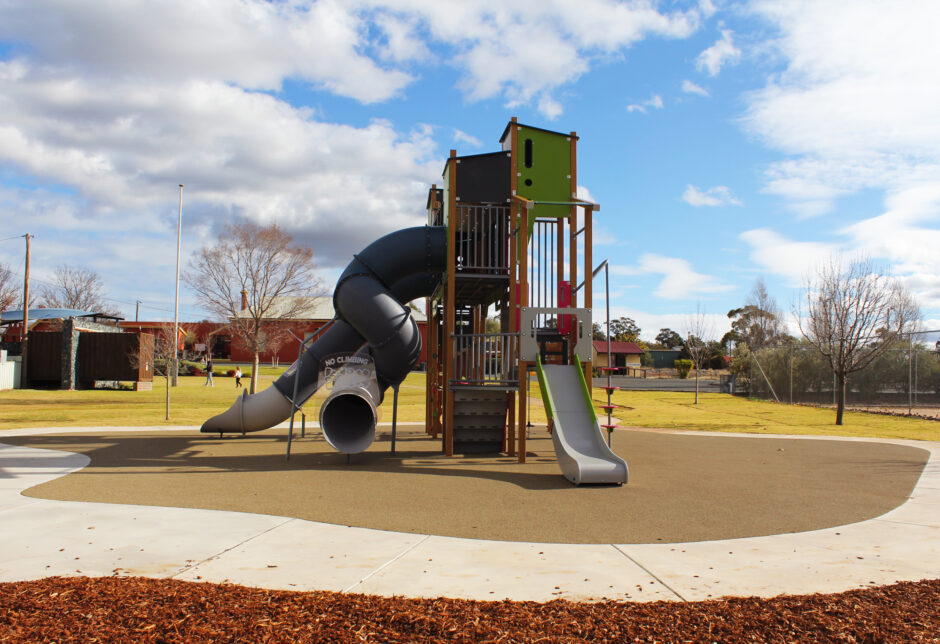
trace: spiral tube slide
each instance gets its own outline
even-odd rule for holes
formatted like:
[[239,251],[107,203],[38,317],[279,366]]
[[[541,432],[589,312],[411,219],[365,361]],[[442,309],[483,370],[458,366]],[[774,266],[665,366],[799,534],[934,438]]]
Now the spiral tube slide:
[[[256,394],[239,398],[230,409],[206,421],[200,431],[210,433],[259,431],[280,423],[289,417],[296,380],[298,406],[309,399],[323,383],[319,382],[322,361],[328,356],[343,353],[369,352],[375,364],[380,399],[371,403],[378,406],[385,389],[400,383],[417,363],[421,352],[421,335],[406,303],[417,298],[430,296],[438,285],[446,264],[446,228],[425,226],[399,230],[379,239],[355,256],[339,278],[333,297],[336,320],[271,387]],[[367,414],[361,392],[333,391],[321,410],[321,428],[330,444],[339,450],[353,453],[365,450],[374,439],[375,413]]]

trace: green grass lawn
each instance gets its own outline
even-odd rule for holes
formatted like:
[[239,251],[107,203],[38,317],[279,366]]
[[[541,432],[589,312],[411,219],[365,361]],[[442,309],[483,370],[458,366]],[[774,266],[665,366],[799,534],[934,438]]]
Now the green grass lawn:
[[[626,407],[617,414],[621,425],[654,428],[772,434],[820,435],[891,438],[940,441],[940,422],[929,420],[846,411],[843,426],[835,426],[835,410],[740,398],[724,394],[700,394],[698,405],[694,404],[694,394],[681,392],[643,392],[621,391],[614,394],[613,401]],[[594,390],[595,403],[601,400],[603,391]]]
[[[831,410],[744,399],[720,394],[702,394],[698,405],[693,404],[695,394],[678,392],[615,392],[614,402],[624,406],[617,415],[621,426],[731,432],[880,437],[940,441],[940,422],[846,411],[844,426],[834,426],[835,413]],[[242,390],[235,390],[233,378],[218,376],[213,388],[203,387],[204,377],[180,377],[178,387],[172,388],[170,421],[165,420],[165,380],[156,378],[152,392],[98,390],[72,391],[44,390],[12,390],[0,392],[0,430],[26,427],[199,425],[210,417],[227,409]],[[404,422],[423,422],[425,418],[425,373],[411,373],[400,388],[399,419]],[[531,383],[530,417],[534,424],[545,423],[545,417],[537,383]],[[260,388],[267,388],[286,367],[261,369]],[[380,410],[382,421],[391,421],[391,390]],[[310,418],[316,418],[320,395],[307,402],[305,410]],[[595,403],[602,404],[603,391],[594,390]]]

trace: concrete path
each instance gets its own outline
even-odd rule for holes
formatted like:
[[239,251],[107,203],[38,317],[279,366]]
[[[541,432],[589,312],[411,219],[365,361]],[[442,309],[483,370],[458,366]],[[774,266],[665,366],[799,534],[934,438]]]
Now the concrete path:
[[84,467],[90,460],[82,454],[0,445],[0,581],[28,580],[53,575],[140,575],[294,590],[326,590],[387,595],[547,601],[558,597],[573,600],[699,600],[730,595],[744,596],[832,592],[898,581],[940,577],[940,442],[887,441],[930,450],[931,457],[908,502],[876,519],[818,531],[762,537],[677,544],[626,544],[571,545],[487,541],[378,531],[273,516],[204,510],[42,500],[21,496],[22,490]]

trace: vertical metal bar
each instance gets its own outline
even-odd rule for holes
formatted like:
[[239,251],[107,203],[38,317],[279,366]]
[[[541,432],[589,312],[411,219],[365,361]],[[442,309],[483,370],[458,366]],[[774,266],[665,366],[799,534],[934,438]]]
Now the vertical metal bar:
[[391,454],[395,455],[397,428],[397,413],[398,405],[399,385],[395,385],[393,388],[393,413],[392,424],[391,447]]
[[909,333],[909,351],[908,355],[909,369],[909,416],[912,416],[913,404],[913,333]]

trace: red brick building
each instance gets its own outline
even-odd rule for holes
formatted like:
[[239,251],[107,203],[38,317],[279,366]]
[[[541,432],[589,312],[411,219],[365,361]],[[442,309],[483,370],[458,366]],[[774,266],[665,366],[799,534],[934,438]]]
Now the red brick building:
[[[291,318],[274,320],[265,323],[265,330],[273,339],[259,357],[262,363],[292,363],[298,355],[299,343],[297,339],[304,340],[312,336],[333,318],[332,297],[284,298],[285,304],[296,311]],[[230,360],[234,362],[250,363],[252,359],[250,348],[233,330],[229,324],[218,322],[180,322],[181,340],[188,352],[200,356],[210,349],[213,358]],[[158,333],[166,325],[172,326],[172,322],[132,322],[121,322],[121,327],[128,331]],[[424,311],[413,311],[413,316],[418,324],[422,339],[421,363],[426,363],[427,322]],[[243,302],[243,312],[248,306]],[[294,306],[302,299],[301,306]],[[276,303],[275,316],[279,313]]]

